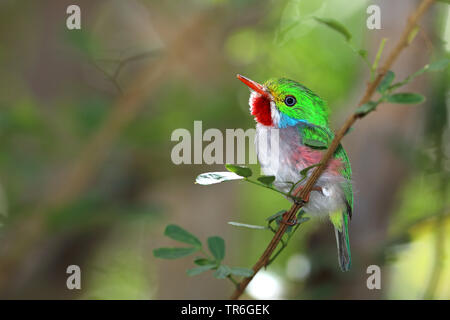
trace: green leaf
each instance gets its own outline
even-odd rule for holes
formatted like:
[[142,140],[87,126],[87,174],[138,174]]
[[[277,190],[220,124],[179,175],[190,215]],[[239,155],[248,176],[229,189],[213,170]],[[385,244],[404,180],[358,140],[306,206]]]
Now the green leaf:
[[214,264],[207,264],[209,265],[204,265],[190,269],[186,270],[187,275],[190,276],[194,276],[200,274],[204,272],[212,269],[216,267],[216,265]]
[[222,261],[225,255],[225,243],[223,238],[217,236],[213,236],[208,238],[208,245],[209,249],[217,261]]
[[228,222],[228,224],[239,227],[243,227],[253,229],[266,229],[266,227],[265,226],[253,225],[247,224],[236,222]]
[[301,224],[311,219],[308,217],[303,217],[297,220],[297,224]]
[[155,257],[165,259],[176,259],[180,258],[185,257],[192,254],[197,251],[198,251],[198,247],[188,247],[186,248],[159,248],[154,250],[153,253]]
[[201,258],[196,258],[194,261],[194,263],[201,266],[206,265],[213,264],[213,261],[207,260],[209,259]]
[[300,171],[300,173],[304,179],[307,175],[307,174],[311,169],[320,165],[320,163],[319,163],[312,165],[305,168]]
[[370,101],[360,106],[355,112],[355,114],[359,115],[360,117],[364,116],[374,110],[375,110],[378,104],[379,103],[372,101]]
[[391,91],[405,85],[406,84],[412,81],[413,79],[422,74],[429,71],[433,72],[440,71],[444,70],[448,65],[450,63],[450,59],[445,58],[426,65],[422,68],[407,77],[402,81],[394,84],[389,87]]
[[445,69],[448,65],[450,63],[450,59],[446,58],[434,62],[428,65],[428,70],[431,71],[441,71]]
[[267,218],[266,217],[266,221],[271,222],[276,219],[280,216],[281,216],[288,211],[284,210],[282,210],[272,215]]
[[226,164],[225,166],[228,171],[235,173],[240,176],[243,177],[250,177],[252,174],[252,172],[250,168],[234,165],[230,164]]
[[275,180],[275,176],[261,176],[257,178],[257,180],[266,185],[270,186]]
[[187,231],[180,227],[176,225],[171,224],[166,227],[164,234],[170,238],[178,241],[193,245],[197,247],[201,247],[202,245],[199,239]]
[[250,277],[253,275],[254,271],[251,269],[239,267],[232,267],[230,271],[232,275],[240,276],[245,277]]
[[425,99],[424,95],[413,93],[396,93],[398,94],[394,94],[387,97],[387,101],[392,102],[390,103],[410,104],[414,104],[423,102]]
[[243,177],[238,175],[233,172],[209,172],[207,173],[203,173],[197,176],[195,183],[197,184],[204,185],[208,185],[220,183],[226,181],[243,179]]
[[352,37],[352,36],[345,26],[344,26],[339,22],[333,19],[329,19],[323,18],[314,17],[315,20],[321,23],[338,32],[343,35],[346,39],[346,41],[350,41]]
[[384,76],[377,88],[378,93],[379,92],[383,92],[387,89],[388,89],[395,77],[395,73],[390,70],[384,75]]
[[327,148],[327,144],[321,141],[313,139],[304,139],[303,142],[306,145],[316,149],[325,149]]
[[363,58],[365,58],[363,59],[367,58],[368,54],[368,51],[363,49],[359,49],[361,50],[358,50],[358,54]]
[[231,271],[230,267],[224,265],[220,265],[218,269],[217,269],[213,275],[218,279],[223,279],[230,275]]

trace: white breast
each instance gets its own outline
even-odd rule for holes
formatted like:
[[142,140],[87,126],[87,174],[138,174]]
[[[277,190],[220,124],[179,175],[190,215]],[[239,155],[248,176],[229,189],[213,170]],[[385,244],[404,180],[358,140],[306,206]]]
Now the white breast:
[[[298,148],[301,144],[301,139],[297,127],[289,127],[280,129],[263,125],[258,123],[256,127],[256,133],[255,140],[257,155],[264,175],[273,175],[276,179],[273,186],[284,192],[289,192],[291,185],[289,182],[298,182],[302,177],[299,172],[308,165],[300,159],[292,159],[291,155],[293,148]],[[341,184],[345,178],[324,172],[315,185],[322,187],[323,193],[316,191],[312,191],[310,195],[310,201],[304,206],[304,210],[309,213],[315,215],[324,215],[338,210],[342,210],[345,206],[345,198]],[[308,173],[311,174],[312,170]]]

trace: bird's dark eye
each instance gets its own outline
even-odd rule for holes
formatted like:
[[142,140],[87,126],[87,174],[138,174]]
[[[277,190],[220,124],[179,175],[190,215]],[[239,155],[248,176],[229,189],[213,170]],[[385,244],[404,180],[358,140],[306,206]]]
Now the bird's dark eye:
[[295,97],[289,95],[288,97],[287,95],[284,101],[285,104],[290,107],[295,105],[297,101],[296,101]]

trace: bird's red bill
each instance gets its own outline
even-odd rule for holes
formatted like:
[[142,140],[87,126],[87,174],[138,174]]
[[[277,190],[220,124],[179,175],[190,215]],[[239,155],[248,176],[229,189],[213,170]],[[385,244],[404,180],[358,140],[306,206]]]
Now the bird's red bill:
[[254,81],[239,74],[237,74],[237,78],[245,84],[251,89],[257,92],[263,96],[269,98],[270,100],[271,96],[270,94],[264,86]]

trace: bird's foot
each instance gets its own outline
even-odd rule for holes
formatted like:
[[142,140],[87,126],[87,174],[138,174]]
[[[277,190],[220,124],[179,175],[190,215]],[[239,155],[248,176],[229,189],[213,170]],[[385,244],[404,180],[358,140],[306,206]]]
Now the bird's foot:
[[289,212],[287,211],[282,215],[283,219],[282,218],[281,223],[285,224],[289,226],[295,226],[298,222],[299,221],[295,218],[291,220],[288,220],[288,218]]
[[[309,202],[310,196],[311,191],[317,191],[323,194],[323,191],[321,187],[316,186],[312,188],[312,190],[303,198],[301,198],[295,197],[294,202],[298,205],[303,205]],[[297,195],[298,195],[304,187],[303,185],[295,189],[294,193],[292,194]]]

